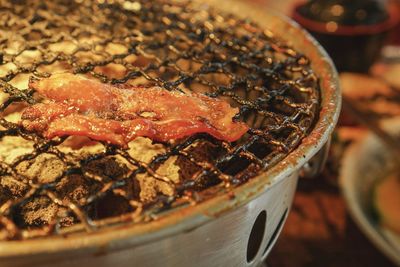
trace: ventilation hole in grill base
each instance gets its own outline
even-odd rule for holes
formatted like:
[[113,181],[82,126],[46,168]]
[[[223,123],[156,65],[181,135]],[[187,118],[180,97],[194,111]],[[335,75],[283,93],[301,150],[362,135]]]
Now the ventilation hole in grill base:
[[267,245],[264,250],[263,255],[264,256],[269,252],[271,247],[275,242],[277,238],[283,227],[283,223],[284,223],[286,217],[287,217],[288,210],[287,207],[283,214],[280,220],[271,237],[267,244]]
[[253,261],[259,250],[263,239],[266,226],[267,214],[265,210],[264,210],[259,213],[254,223],[248,240],[247,251],[247,261],[249,264],[252,260]]

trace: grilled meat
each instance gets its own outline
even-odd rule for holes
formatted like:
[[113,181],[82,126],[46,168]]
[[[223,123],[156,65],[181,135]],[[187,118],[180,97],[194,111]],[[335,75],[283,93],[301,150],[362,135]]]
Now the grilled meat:
[[49,101],[40,103],[25,109],[22,116],[22,124],[27,130],[40,132],[43,136],[50,139],[57,136],[86,136],[96,140],[103,141],[125,147],[128,142],[139,136],[148,137],[156,141],[167,142],[174,139],[178,139],[198,133],[207,133],[218,139],[225,140],[230,142],[235,141],[248,131],[248,127],[245,123],[232,121],[233,116],[238,113],[238,109],[221,100],[194,93],[186,94],[176,91],[170,91],[157,87],[114,86],[72,74],[65,73],[61,74],[54,74],[50,78],[32,81],[29,86]]

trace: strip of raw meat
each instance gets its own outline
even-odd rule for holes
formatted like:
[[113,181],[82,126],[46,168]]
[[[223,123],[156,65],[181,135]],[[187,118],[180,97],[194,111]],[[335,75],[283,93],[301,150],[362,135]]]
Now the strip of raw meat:
[[22,116],[22,124],[27,130],[38,132],[47,138],[72,135],[89,137],[95,140],[103,141],[122,146],[126,146],[128,142],[139,136],[149,137],[154,140],[165,142],[185,137],[198,133],[207,133],[218,139],[225,140],[230,142],[235,141],[248,131],[248,126],[242,122],[236,122],[231,119],[238,113],[238,108],[232,108],[227,102],[199,94],[186,94],[176,91],[168,91],[159,87],[144,87],[114,86],[80,76],[65,73],[63,74],[54,74],[50,78],[31,81],[29,86],[45,98],[47,102],[37,104],[25,109]]

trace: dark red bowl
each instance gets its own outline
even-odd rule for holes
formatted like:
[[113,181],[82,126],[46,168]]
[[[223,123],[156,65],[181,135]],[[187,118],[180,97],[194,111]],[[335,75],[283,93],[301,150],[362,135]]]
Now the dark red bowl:
[[368,72],[370,67],[379,57],[381,49],[385,43],[389,32],[396,27],[399,21],[399,15],[396,8],[390,5],[388,7],[388,15],[387,19],[379,23],[368,25],[342,25],[333,21],[329,22],[321,22],[304,17],[298,10],[303,4],[297,4],[292,13],[292,18],[303,27],[309,31],[321,44],[327,51],[333,60],[339,72],[347,71],[358,72]]

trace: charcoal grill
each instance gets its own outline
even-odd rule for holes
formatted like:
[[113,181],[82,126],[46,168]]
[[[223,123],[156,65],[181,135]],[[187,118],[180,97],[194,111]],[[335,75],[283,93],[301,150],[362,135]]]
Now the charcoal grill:
[[[1,99],[0,142],[20,143],[15,157],[3,157],[0,166],[1,191],[0,202],[0,260],[3,266],[109,266],[113,264],[117,266],[257,266],[265,259],[279,234],[291,204],[299,172],[314,172],[321,164],[340,109],[340,94],[335,70],[326,54],[310,36],[284,18],[236,1],[224,2],[210,0],[189,2],[168,0],[146,1],[0,1],[0,76]],[[30,77],[44,78],[60,70],[88,76],[111,84],[157,85],[167,90],[194,91],[224,99],[241,110],[235,119],[245,121],[251,128],[243,138],[233,143],[222,142],[203,133],[176,142],[149,144],[161,149],[146,161],[138,154],[104,143],[95,143],[96,152],[78,153],[67,145],[72,142],[69,137],[47,140],[20,127],[17,114],[25,107],[43,101],[26,85]],[[179,168],[180,181],[173,181],[159,171],[172,157]],[[144,184],[137,180],[141,176],[167,188],[155,190],[150,196],[142,196]],[[41,172],[29,173],[33,165]],[[43,179],[41,171],[52,177]]]

